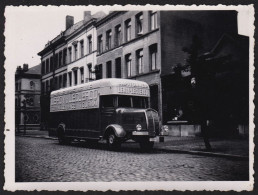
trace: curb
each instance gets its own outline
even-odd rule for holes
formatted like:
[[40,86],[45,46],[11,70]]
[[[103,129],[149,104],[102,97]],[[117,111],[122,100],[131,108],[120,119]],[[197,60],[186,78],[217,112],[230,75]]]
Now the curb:
[[[164,152],[171,153],[192,154],[195,155],[205,156],[216,157],[221,157],[229,159],[246,160],[250,159],[249,158],[248,156],[234,155],[230,154],[216,153],[212,152],[196,151],[186,150],[176,149],[172,149],[161,147],[162,148],[156,147],[156,149],[157,149]],[[28,135],[17,135],[15,136],[27,137],[36,138],[40,138],[54,140],[58,140],[57,138],[46,136]]]
[[175,153],[191,154],[203,156],[217,157],[221,157],[234,160],[247,160],[250,158],[247,156],[235,155],[229,154],[217,153],[211,152],[195,151],[188,150],[174,149],[158,148],[156,148],[164,152]]
[[38,138],[48,139],[53,140],[59,140],[56,138],[47,136],[43,136],[31,135],[17,135],[15,136],[25,137]]

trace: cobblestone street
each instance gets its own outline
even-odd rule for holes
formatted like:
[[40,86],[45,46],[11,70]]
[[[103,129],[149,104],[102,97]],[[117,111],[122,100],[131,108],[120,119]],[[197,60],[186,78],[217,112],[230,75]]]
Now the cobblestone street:
[[216,180],[221,181],[240,180],[238,181],[248,180],[248,161],[244,160],[232,160],[219,157],[208,157],[196,155],[173,153],[169,153],[156,149],[149,153],[141,153],[138,146],[133,143],[123,144],[121,150],[117,151],[111,151],[107,150],[104,144],[98,144],[94,146],[83,143],[74,143],[70,145],[59,145],[56,140],[43,139],[39,138],[16,137],[16,143],[15,166],[16,182],[66,182],[107,181],[207,181]]

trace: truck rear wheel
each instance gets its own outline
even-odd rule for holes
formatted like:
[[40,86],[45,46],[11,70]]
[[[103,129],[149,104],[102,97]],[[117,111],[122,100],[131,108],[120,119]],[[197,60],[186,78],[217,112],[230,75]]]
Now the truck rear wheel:
[[147,140],[143,140],[145,141],[140,141],[140,144],[139,142],[141,150],[144,151],[151,151],[153,149],[154,143],[155,142],[151,142]]
[[119,149],[121,147],[121,143],[119,139],[117,137],[113,132],[110,132],[107,137],[107,142],[109,150],[110,149]]

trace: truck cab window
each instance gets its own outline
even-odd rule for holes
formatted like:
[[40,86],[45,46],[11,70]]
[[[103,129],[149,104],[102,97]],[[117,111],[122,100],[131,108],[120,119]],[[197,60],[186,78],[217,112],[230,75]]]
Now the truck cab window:
[[102,98],[102,107],[115,107],[115,97],[114,96],[106,95],[108,96],[104,96],[100,97]]
[[118,96],[118,107],[132,107],[132,102],[130,101],[132,101],[130,96]]

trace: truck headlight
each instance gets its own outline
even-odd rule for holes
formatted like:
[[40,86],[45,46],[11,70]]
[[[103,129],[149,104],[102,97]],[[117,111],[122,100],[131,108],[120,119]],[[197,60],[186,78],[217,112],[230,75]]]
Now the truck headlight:
[[165,132],[168,132],[169,129],[167,125],[163,125],[165,126],[162,126],[162,130]]
[[136,125],[136,130],[138,131],[142,130],[142,126],[139,124]]

